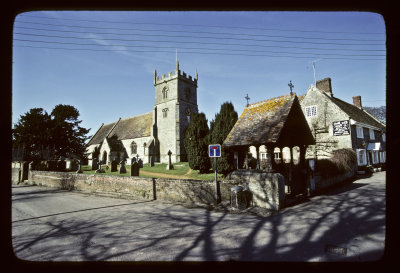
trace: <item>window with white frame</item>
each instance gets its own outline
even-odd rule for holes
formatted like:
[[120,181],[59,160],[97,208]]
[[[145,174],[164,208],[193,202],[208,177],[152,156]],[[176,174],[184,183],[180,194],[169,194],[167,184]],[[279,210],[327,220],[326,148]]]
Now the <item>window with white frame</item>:
[[384,151],[382,152],[380,152],[380,161],[381,163],[385,163],[386,161],[386,152]]
[[369,129],[370,139],[372,140],[376,139],[375,138],[374,130],[373,129]]
[[363,133],[363,127],[359,126],[356,126],[357,138],[364,138]]
[[357,149],[357,161],[359,166],[367,165],[366,164],[366,150],[364,149]]
[[373,164],[378,164],[379,162],[379,151],[372,151],[372,156]]
[[310,117],[317,116],[317,106],[315,105],[311,106],[309,106],[305,107],[306,115],[306,117]]
[[276,159],[280,159],[280,152],[274,152],[274,158]]

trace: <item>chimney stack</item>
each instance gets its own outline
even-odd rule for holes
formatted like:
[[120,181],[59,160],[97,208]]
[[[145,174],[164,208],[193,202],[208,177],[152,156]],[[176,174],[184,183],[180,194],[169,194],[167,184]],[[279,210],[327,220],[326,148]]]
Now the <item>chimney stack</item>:
[[325,78],[316,82],[316,87],[320,90],[325,92],[328,96],[333,97],[331,82],[331,78],[327,77],[329,78]]
[[352,97],[353,99],[353,104],[359,108],[362,109],[362,107],[361,96],[354,96]]

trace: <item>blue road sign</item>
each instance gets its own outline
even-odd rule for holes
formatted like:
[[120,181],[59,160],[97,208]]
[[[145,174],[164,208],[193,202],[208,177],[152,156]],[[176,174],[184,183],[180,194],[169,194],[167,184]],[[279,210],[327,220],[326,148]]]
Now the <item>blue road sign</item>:
[[208,151],[209,157],[221,157],[221,145],[219,144],[212,144],[208,146]]

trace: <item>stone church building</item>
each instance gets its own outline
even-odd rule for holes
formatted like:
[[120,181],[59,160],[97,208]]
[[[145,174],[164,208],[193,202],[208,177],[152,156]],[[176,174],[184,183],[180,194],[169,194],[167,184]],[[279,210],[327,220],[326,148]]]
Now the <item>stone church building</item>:
[[105,164],[109,164],[113,160],[121,160],[127,158],[139,157],[145,164],[151,161],[164,163],[168,162],[168,152],[171,151],[171,160],[173,163],[187,160],[184,144],[184,132],[189,123],[191,115],[198,112],[197,97],[197,86],[198,78],[197,71],[194,78],[179,69],[179,63],[177,60],[175,71],[158,77],[156,69],[154,73],[155,101],[152,111],[143,114],[121,119],[109,124],[102,124],[97,131],[88,142],[86,151],[88,155],[90,165],[95,157]]

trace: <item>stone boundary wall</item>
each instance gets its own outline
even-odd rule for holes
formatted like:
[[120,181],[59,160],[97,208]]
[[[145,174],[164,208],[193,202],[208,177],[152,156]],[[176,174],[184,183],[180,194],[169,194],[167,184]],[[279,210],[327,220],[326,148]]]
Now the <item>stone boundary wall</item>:
[[[69,190],[74,190],[86,193],[125,198],[137,198],[147,200],[163,200],[169,202],[207,204],[215,203],[215,183],[212,181],[203,181],[197,180],[153,178],[131,177],[132,176],[125,177],[105,175],[86,174],[82,174],[59,172],[35,171],[30,171],[28,184],[35,184],[41,186],[59,188]],[[230,191],[231,187],[238,185],[238,181],[220,181],[219,186],[221,197],[221,201],[230,201]]]
[[278,210],[284,208],[285,196],[285,178],[279,173],[268,173],[263,171],[251,170],[236,170],[227,176],[228,179],[239,182],[244,188],[244,189],[250,193],[251,201],[251,205],[274,210]]

